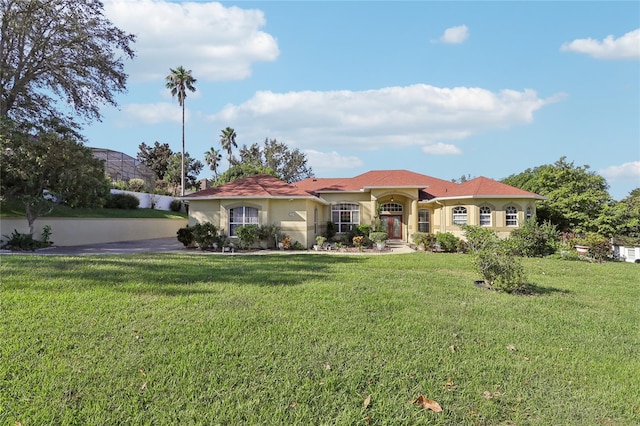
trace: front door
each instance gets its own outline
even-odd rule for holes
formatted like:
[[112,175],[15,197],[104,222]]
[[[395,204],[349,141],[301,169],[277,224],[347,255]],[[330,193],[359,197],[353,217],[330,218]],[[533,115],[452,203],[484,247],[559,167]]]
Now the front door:
[[402,239],[402,215],[386,215],[381,217],[383,225],[386,224],[387,231],[389,239]]

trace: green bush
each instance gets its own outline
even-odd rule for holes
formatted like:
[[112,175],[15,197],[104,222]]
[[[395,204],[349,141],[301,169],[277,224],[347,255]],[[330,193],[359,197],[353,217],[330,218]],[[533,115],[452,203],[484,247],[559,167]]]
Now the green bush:
[[0,248],[15,251],[35,251],[36,249],[48,247],[52,244],[49,240],[49,237],[51,233],[51,229],[48,225],[44,227],[41,239],[34,239],[31,234],[23,234],[14,229],[13,233],[9,236],[5,235],[4,236],[8,241],[0,247]]
[[445,252],[456,252],[457,250],[459,238],[451,233],[447,232],[445,233],[440,233],[436,234],[436,241],[439,245],[441,250]]
[[138,208],[139,204],[139,199],[135,196],[131,194],[110,194],[107,198],[106,202],[104,206],[106,208],[123,209],[127,209],[132,210]]
[[388,240],[388,233],[386,232],[371,232],[369,235],[369,239],[374,242],[377,243],[383,243]]
[[111,185],[113,189],[123,190],[127,190],[128,188],[128,184],[126,181],[122,180],[115,180],[117,181],[112,181],[112,185]]
[[512,256],[508,252],[507,245],[502,242],[496,246],[482,249],[475,252],[474,261],[474,265],[477,271],[481,274],[486,285],[496,290],[504,291],[509,293],[521,290],[526,288],[524,270],[519,257]]
[[280,241],[281,229],[280,227],[274,224],[266,224],[260,226],[258,231],[259,235],[259,241],[264,242],[267,248],[273,248],[277,246],[276,241]]
[[178,241],[184,245],[185,247],[189,247],[193,245],[195,241],[195,238],[192,227],[186,226],[188,227],[180,228],[177,232],[177,237]]
[[599,262],[613,259],[613,249],[609,239],[601,235],[594,233],[589,233],[578,240],[579,244],[589,247],[587,257]]
[[325,236],[327,237],[327,240],[331,241],[336,234],[336,224],[331,221],[327,221],[326,226]]
[[175,199],[171,201],[170,206],[170,210],[176,212],[180,212],[182,209],[183,203],[181,200]]
[[486,248],[493,247],[501,241],[495,231],[489,228],[473,225],[463,225],[462,227],[467,244],[468,250],[473,252],[485,249]]
[[238,238],[239,244],[241,248],[247,249],[251,247],[260,240],[260,227],[256,224],[250,224],[246,225],[237,227],[235,231]]
[[146,185],[145,181],[142,179],[136,178],[134,178],[129,180],[128,184],[128,188],[130,191],[139,192],[144,192]]
[[426,249],[432,249],[436,241],[435,235],[429,233],[421,232],[417,232],[412,235],[413,242],[417,246],[422,246]]
[[202,250],[209,250],[213,249],[215,245],[219,243],[219,239],[218,230],[216,226],[209,222],[199,223],[193,226],[193,231],[194,240],[198,246]]
[[521,228],[516,229],[512,231],[509,237],[512,253],[519,256],[528,257],[543,257],[555,253],[558,245],[560,235],[556,227],[549,222],[538,224],[534,216],[524,222]]

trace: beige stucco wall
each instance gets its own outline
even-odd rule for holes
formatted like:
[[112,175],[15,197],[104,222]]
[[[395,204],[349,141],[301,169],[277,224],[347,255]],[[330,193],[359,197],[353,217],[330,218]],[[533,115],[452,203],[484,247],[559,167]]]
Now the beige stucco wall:
[[297,241],[305,247],[309,247],[315,243],[316,234],[314,228],[314,209],[318,208],[319,233],[323,232],[327,219],[323,204],[310,199],[248,199],[226,200],[189,200],[189,225],[206,222],[211,222],[220,229],[228,233],[229,229],[229,209],[244,206],[258,208],[260,225],[273,224],[280,227],[282,233],[290,236],[293,241]]
[[[51,240],[57,246],[69,246],[149,239],[175,237],[178,229],[187,226],[187,219],[108,219],[86,218],[49,218],[45,217],[36,220],[34,233],[37,238],[41,235],[43,227],[47,225],[51,226],[52,231]],[[0,223],[0,234],[4,236],[13,233],[14,229],[27,234],[29,230],[26,218],[1,218]]]

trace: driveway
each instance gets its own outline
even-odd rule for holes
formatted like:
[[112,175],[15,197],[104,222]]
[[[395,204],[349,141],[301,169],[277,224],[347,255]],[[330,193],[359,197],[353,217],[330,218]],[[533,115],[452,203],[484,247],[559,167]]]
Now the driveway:
[[87,255],[110,254],[133,254],[154,253],[185,252],[184,246],[174,237],[170,238],[165,238],[122,242],[106,243],[75,246],[67,246],[61,247],[55,246],[38,250],[34,252],[13,252],[6,250],[1,251],[2,255],[10,253],[17,254],[57,255]]

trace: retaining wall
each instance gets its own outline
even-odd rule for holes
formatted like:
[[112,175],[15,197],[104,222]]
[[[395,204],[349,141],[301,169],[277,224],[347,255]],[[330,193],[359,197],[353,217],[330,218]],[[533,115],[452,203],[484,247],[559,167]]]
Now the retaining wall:
[[[47,225],[51,226],[52,234],[50,240],[57,246],[69,246],[150,239],[176,237],[177,230],[188,225],[188,219],[113,219],[91,218],[51,218],[43,217],[36,220],[35,225],[34,237],[39,238],[42,232],[43,227]],[[26,218],[0,218],[0,233],[2,240],[6,240],[5,235],[10,235],[15,229],[21,233],[28,233],[29,229]]]

